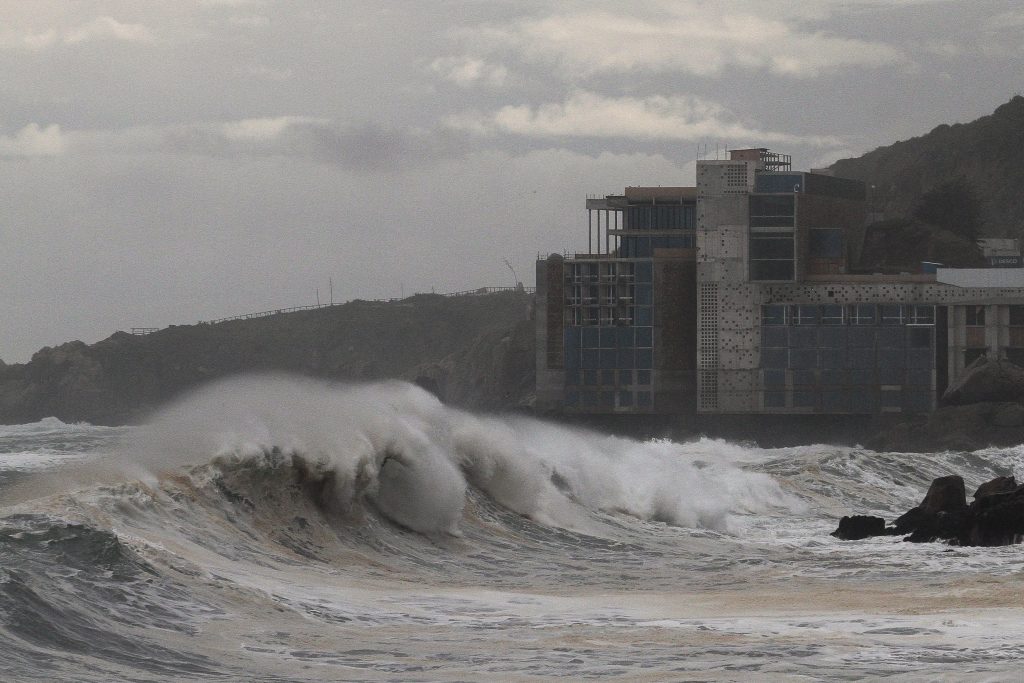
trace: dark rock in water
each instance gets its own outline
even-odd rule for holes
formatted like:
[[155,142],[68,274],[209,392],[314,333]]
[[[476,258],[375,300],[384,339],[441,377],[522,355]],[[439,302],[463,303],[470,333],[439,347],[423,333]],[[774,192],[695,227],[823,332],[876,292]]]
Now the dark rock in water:
[[970,522],[966,500],[965,484],[961,476],[955,475],[938,478],[934,480],[921,504],[896,520],[895,526],[899,533],[912,532],[906,540],[912,542],[928,542],[936,540],[958,540],[965,534]]
[[947,540],[960,539],[969,524],[969,512],[966,500],[965,486],[961,476],[952,475],[934,479],[922,503],[895,519],[893,533],[910,535],[906,540],[913,542],[926,542],[940,539]]
[[894,525],[895,533],[900,534],[910,534],[922,524],[928,516],[920,506],[915,506],[895,520]]
[[965,485],[963,479],[958,474],[938,478],[933,481],[920,507],[924,513],[934,515],[941,512],[954,513],[962,511],[967,508]]
[[971,516],[966,508],[959,511],[953,512],[942,511],[932,515],[925,516],[910,535],[904,540],[916,543],[941,540],[958,542],[968,534],[971,522]]
[[975,493],[973,502],[967,506],[963,478],[953,475],[935,479],[922,502],[896,519],[893,527],[885,528],[882,518],[865,516],[843,517],[838,528],[831,536],[851,540],[886,534],[909,534],[904,540],[911,542],[947,541],[964,546],[993,546],[1014,544],[1024,542],[1024,485],[1018,485],[1013,476],[997,477],[979,486]]
[[972,523],[964,538],[965,545],[996,546],[1020,543],[1024,535],[1024,485],[1011,490],[993,493],[977,498],[972,505]]
[[884,519],[880,517],[861,515],[843,516],[837,529],[831,535],[842,540],[858,540],[874,536],[887,535]]
[[950,405],[962,405],[986,402],[1012,402],[1024,399],[1024,369],[1006,360],[981,357],[968,366],[960,377],[947,388],[942,398],[943,403]]
[[991,495],[1010,492],[1017,488],[1017,483],[1014,476],[998,477],[980,485],[972,497],[976,500]]

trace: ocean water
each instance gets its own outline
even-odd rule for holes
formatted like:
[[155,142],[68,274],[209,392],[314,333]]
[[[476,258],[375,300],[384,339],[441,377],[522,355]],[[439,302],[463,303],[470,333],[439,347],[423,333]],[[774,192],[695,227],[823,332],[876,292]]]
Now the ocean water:
[[15,681],[347,681],[722,680],[832,680],[897,677],[903,680],[1018,680],[1024,660],[1024,558],[1021,547],[971,548],[902,543],[897,537],[843,543],[828,536],[843,514],[877,514],[891,519],[919,502],[932,478],[956,472],[972,487],[997,475],[1022,472],[1024,447],[968,453],[901,454],[819,444],[771,450],[710,439],[681,443],[614,438],[523,418],[482,417],[444,407],[421,389],[402,383],[342,387],[284,378],[255,378],[219,383],[170,407],[145,427],[115,429],[55,421],[0,428],[0,679]]

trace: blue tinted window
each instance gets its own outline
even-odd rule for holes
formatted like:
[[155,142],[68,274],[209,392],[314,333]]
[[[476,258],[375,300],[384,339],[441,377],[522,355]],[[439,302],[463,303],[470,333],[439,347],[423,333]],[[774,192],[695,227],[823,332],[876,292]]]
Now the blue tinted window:
[[933,368],[935,364],[933,352],[929,349],[909,349],[907,355],[907,367],[919,369],[929,369]]
[[847,350],[847,366],[851,368],[864,369],[870,369],[875,367],[874,352],[873,348],[851,348]]
[[852,369],[848,371],[848,380],[851,385],[872,385],[876,383],[874,370],[868,369]]
[[907,384],[920,387],[930,387],[932,382],[932,374],[931,370],[919,369],[912,369],[907,371]]
[[794,368],[803,368],[812,369],[817,366],[817,351],[813,349],[791,349],[790,354],[790,365]]
[[762,347],[784,347],[788,346],[788,332],[786,327],[767,327],[762,329]]
[[848,410],[848,402],[846,394],[840,390],[830,390],[821,392],[822,410],[826,412],[844,412]]
[[621,407],[631,407],[633,404],[633,393],[629,391],[618,391],[618,405]]
[[653,354],[651,349],[637,349],[637,368],[649,369],[653,367]]
[[887,327],[876,330],[876,334],[878,346],[883,347],[901,347],[905,346],[905,336],[903,328]]
[[762,306],[762,324],[768,326],[777,326],[786,324],[786,311],[787,309],[785,305],[775,304],[777,305],[768,305]]
[[[619,383],[622,385],[629,385],[633,384],[633,370],[629,369],[624,370],[619,370]],[[623,367],[632,367],[630,366],[625,366]]]
[[577,348],[580,346],[581,336],[581,328],[577,327],[569,327],[565,329],[565,346],[568,347]]
[[822,369],[820,372],[820,382],[822,385],[837,386],[845,384],[846,378],[846,374],[845,370],[839,369]]
[[636,313],[635,324],[639,326],[648,326],[652,325],[652,310],[648,307],[638,307],[635,309]]
[[850,403],[850,409],[859,413],[870,413],[875,411],[877,402],[876,393],[873,389],[854,389],[849,393]]
[[886,390],[880,392],[880,407],[897,408],[902,407],[902,392],[898,390]]
[[566,405],[570,407],[577,407],[579,403],[580,396],[578,391],[570,391],[566,393]]
[[651,374],[650,370],[638,370],[636,374],[637,380],[637,385],[647,386],[651,384]]
[[876,308],[874,304],[853,304],[848,307],[848,318],[851,325],[874,325],[876,318]]
[[598,383],[598,374],[596,370],[584,370],[583,375],[584,385],[589,386],[596,386]]
[[814,370],[796,369],[792,371],[793,382],[794,386],[812,386],[818,383],[816,372]]
[[837,369],[846,367],[846,350],[841,348],[833,349],[819,349],[819,368],[830,368]]
[[764,381],[765,387],[780,388],[785,386],[785,371],[780,369],[775,370],[767,369],[763,371]]
[[599,332],[598,328],[592,327],[582,328],[582,347],[586,349],[594,349],[599,347]]
[[817,394],[813,391],[793,391],[793,406],[801,408],[813,408],[817,407]]
[[911,327],[908,331],[908,345],[913,348],[930,348],[932,336],[932,328],[928,327]]
[[932,395],[930,392],[913,391],[905,393],[904,400],[904,409],[911,412],[929,412],[932,408]]
[[819,320],[819,307],[814,305],[795,305],[790,307],[790,315],[792,324],[797,325],[817,325]]
[[879,306],[880,322],[883,325],[899,325],[903,324],[903,307],[898,304],[884,304]]
[[902,385],[905,381],[905,370],[901,367],[880,367],[877,371],[879,384],[892,385]]
[[846,346],[846,328],[842,327],[822,327],[819,331],[819,345],[826,348],[841,348]]
[[640,305],[650,305],[652,301],[652,287],[648,284],[639,284],[635,287],[636,299],[636,303]]
[[803,183],[803,176],[799,173],[758,173],[755,177],[755,192],[760,193],[791,193],[801,191]]
[[873,327],[851,327],[846,330],[848,342],[848,346],[862,348],[873,348],[875,339],[875,331]]
[[616,364],[618,368],[622,368],[631,369],[635,367],[635,350],[632,348],[625,348],[617,350],[617,360]]
[[776,368],[783,369],[788,367],[788,349],[783,348],[781,349],[762,349],[761,356],[761,365],[765,368]]
[[811,257],[828,258],[841,258],[843,254],[843,242],[842,231],[839,229],[811,229],[809,232],[809,252]]
[[637,402],[638,407],[650,407],[651,403],[651,392],[641,391],[636,393]]
[[785,400],[786,394],[782,391],[766,391],[764,394],[764,404],[766,408],[785,408]]
[[818,345],[818,327],[795,327],[790,329],[790,346],[796,348],[816,348]]
[[581,364],[583,368],[598,368],[599,362],[598,350],[594,349],[585,349],[583,352]]
[[906,364],[906,360],[904,350],[900,348],[891,349],[889,348],[878,349],[877,358],[879,368],[903,368]]
[[648,348],[652,346],[652,327],[638,327],[636,330],[636,346],[642,348],[646,347]]
[[842,325],[844,321],[843,305],[823,305],[821,308],[821,323],[824,325]]

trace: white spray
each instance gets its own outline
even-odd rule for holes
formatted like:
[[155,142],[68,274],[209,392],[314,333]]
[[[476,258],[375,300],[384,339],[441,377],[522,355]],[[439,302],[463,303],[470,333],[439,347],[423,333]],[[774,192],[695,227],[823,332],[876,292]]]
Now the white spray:
[[349,506],[356,496],[365,495],[383,514],[404,526],[423,533],[457,534],[469,482],[501,505],[545,524],[587,530],[589,511],[616,512],[677,525],[728,530],[729,514],[800,506],[767,475],[744,471],[726,458],[709,458],[687,445],[663,441],[644,442],[605,436],[525,418],[481,417],[446,407],[420,388],[399,381],[364,385],[333,385],[317,381],[282,377],[236,378],[211,385],[167,408],[127,447],[124,458],[157,472],[214,458],[246,459],[276,448],[302,457],[334,472],[334,494],[341,506]]

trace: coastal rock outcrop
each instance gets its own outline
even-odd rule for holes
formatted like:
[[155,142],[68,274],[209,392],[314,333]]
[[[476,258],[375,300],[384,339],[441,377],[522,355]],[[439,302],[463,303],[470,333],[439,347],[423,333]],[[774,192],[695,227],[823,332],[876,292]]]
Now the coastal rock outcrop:
[[947,388],[942,397],[942,402],[947,405],[966,405],[987,402],[1014,402],[1024,399],[1024,369],[1004,359],[989,359],[983,356],[977,359]]
[[864,515],[855,515],[853,516],[845,516],[841,519],[838,528],[831,535],[842,540],[859,540],[873,536],[888,535],[884,518]]
[[980,485],[975,492],[971,504],[967,504],[963,479],[955,474],[935,479],[921,503],[896,519],[892,527],[885,527],[883,518],[862,516],[843,517],[836,531],[830,535],[845,540],[857,540],[873,536],[910,534],[903,540],[911,542],[943,541],[963,546],[995,546],[1021,543],[1024,538],[1024,485],[1018,485],[1013,476],[998,477]]

